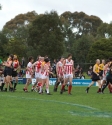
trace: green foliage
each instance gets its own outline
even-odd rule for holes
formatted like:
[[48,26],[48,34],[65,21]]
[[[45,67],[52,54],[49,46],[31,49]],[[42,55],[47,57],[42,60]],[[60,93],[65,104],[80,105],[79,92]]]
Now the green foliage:
[[109,59],[107,58],[112,57],[112,50],[111,52],[112,48],[112,39],[111,38],[109,39],[104,38],[102,39],[101,39],[93,43],[93,45],[92,45],[88,54],[88,60],[94,61],[99,58],[100,59]]
[[74,47],[73,45],[74,52],[73,53],[75,57],[75,61],[79,63],[85,63],[86,62],[88,53],[91,46],[94,42],[94,37],[89,35],[83,35],[83,36],[74,42]]
[[7,48],[4,50],[8,53],[14,54],[18,54],[16,55],[23,57],[21,56],[26,56],[27,58],[26,51],[27,47],[26,49],[27,46],[21,41],[18,40],[20,39],[13,38],[12,40],[11,38],[9,42],[8,40],[8,44],[4,45],[4,48]]
[[98,32],[100,35],[100,36],[105,38],[105,34],[108,33],[108,28],[107,28],[109,24],[105,23],[102,23],[98,28]]
[[5,45],[7,45],[8,41],[8,40],[4,34],[2,33],[4,32],[0,32],[0,58],[4,59],[3,58],[6,56],[5,49],[6,51]]
[[40,16],[38,16],[36,20],[32,23],[32,27],[29,30],[29,46],[30,44],[33,48],[38,50],[38,53],[35,54],[39,54],[43,56],[47,55],[51,58],[54,59],[52,58],[57,58],[62,55],[64,51],[64,47],[63,43],[64,39],[64,35],[62,31],[62,24],[57,13],[58,12],[52,11],[50,13],[46,12],[44,15]]
[[14,18],[7,22],[6,23],[4,26],[5,29],[9,29],[13,31],[17,30],[19,28],[24,26],[28,26],[34,19],[35,21],[35,17],[36,18],[38,14],[34,11],[30,12],[28,12],[24,14],[20,14],[18,15]]
[[[90,16],[86,14],[83,12],[74,12],[74,13],[67,11],[63,13],[59,16],[56,11],[51,11],[50,13],[46,12],[43,14],[38,15],[35,11],[34,11],[23,14],[20,14],[6,23],[2,31],[8,42],[0,48],[0,55],[2,58],[5,54],[3,53],[9,53],[9,52],[18,54],[19,57],[25,56],[27,59],[27,57],[33,55],[36,59],[37,55],[41,55],[43,56],[47,55],[51,58],[58,58],[62,55],[67,56],[69,52],[70,53],[74,56],[73,57],[77,63],[83,63],[91,60],[87,60],[87,56],[90,48],[93,42],[102,38],[111,38],[112,34],[112,23],[108,24],[107,23],[103,23],[101,19],[98,17],[92,15]],[[13,42],[9,40],[13,39],[14,39]]]
[[81,34],[86,34],[84,35],[90,34],[94,36],[98,35],[97,34],[97,29],[100,25],[102,22],[102,21],[99,17],[91,15],[91,16],[88,15],[83,12],[76,12],[72,13],[68,11],[64,12],[62,15],[61,13],[61,17],[60,17],[63,23],[66,23],[64,24],[68,25],[69,29],[71,27],[73,30],[75,27],[76,31],[76,38],[79,38]]
[[103,38],[107,37],[105,38],[111,38],[112,36],[112,23],[108,24],[109,23],[102,23],[98,28],[98,34]]

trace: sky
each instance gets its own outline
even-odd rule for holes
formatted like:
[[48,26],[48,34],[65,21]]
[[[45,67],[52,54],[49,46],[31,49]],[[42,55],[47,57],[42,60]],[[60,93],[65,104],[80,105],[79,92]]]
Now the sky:
[[17,15],[22,13],[22,14],[26,13],[30,11],[36,11],[38,14],[45,13],[45,11],[51,12],[49,11],[53,10],[57,11],[59,15],[66,11],[75,12],[75,11],[80,12],[82,11],[89,15],[94,15],[100,17],[103,22],[111,23],[109,22],[112,21],[112,0],[0,0],[0,4],[2,5],[2,10],[0,10],[0,29],[1,31],[6,22],[10,21],[12,19]]

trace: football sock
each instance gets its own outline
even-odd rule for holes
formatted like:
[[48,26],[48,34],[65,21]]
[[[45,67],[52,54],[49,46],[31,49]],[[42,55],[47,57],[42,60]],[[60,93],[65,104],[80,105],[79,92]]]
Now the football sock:
[[65,87],[65,85],[62,85],[62,87],[61,91],[63,91]]
[[12,86],[13,85],[13,81],[11,81]]
[[17,84],[18,83],[14,83],[14,90],[16,88]]
[[68,88],[68,93],[70,94],[71,93],[72,85],[69,85]]
[[6,83],[2,83],[1,87],[1,91],[2,91],[5,84]]
[[49,93],[49,88],[46,88],[47,93]]
[[6,93],[7,92],[7,88],[5,88]]
[[59,82],[56,83],[56,88],[58,88],[58,85],[61,83]]

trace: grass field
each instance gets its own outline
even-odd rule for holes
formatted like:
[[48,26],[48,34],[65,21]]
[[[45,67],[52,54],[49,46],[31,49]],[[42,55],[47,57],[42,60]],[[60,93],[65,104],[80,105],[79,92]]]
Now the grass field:
[[[53,86],[50,86],[50,92],[54,95],[46,95],[45,93],[42,95],[37,94],[39,93],[34,92],[30,92],[26,93],[22,91],[23,85],[18,85],[17,87],[17,91],[15,92],[1,92],[0,95],[0,125],[111,125],[112,119],[112,96],[108,91],[108,89],[106,89],[105,94],[98,94],[96,93],[97,89],[97,87],[92,87],[87,95],[85,92],[85,88],[87,87],[73,87],[72,94],[73,95],[68,95],[66,91],[63,95],[60,95],[59,91],[54,93],[53,90]],[[29,89],[29,91],[31,87],[30,85]]]

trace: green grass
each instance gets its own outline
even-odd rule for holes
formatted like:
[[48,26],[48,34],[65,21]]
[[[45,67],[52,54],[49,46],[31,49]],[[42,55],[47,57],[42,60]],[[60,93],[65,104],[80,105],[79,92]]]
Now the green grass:
[[[13,93],[9,92],[1,92],[0,95],[0,125],[111,125],[112,119],[112,102],[111,104],[112,95],[108,93],[108,89],[106,89],[105,94],[98,94],[96,93],[97,89],[97,87],[92,87],[87,95],[85,92],[85,88],[87,87],[73,87],[72,94],[73,95],[69,96],[66,91],[63,95],[60,95],[59,90],[55,94],[53,91],[53,86],[50,86],[50,90],[53,95],[46,95],[45,93],[42,95],[37,94],[39,93],[34,92],[30,92],[26,93],[22,91],[23,85],[18,85],[17,87],[17,91]],[[29,91],[31,87],[30,85],[29,89]]]

